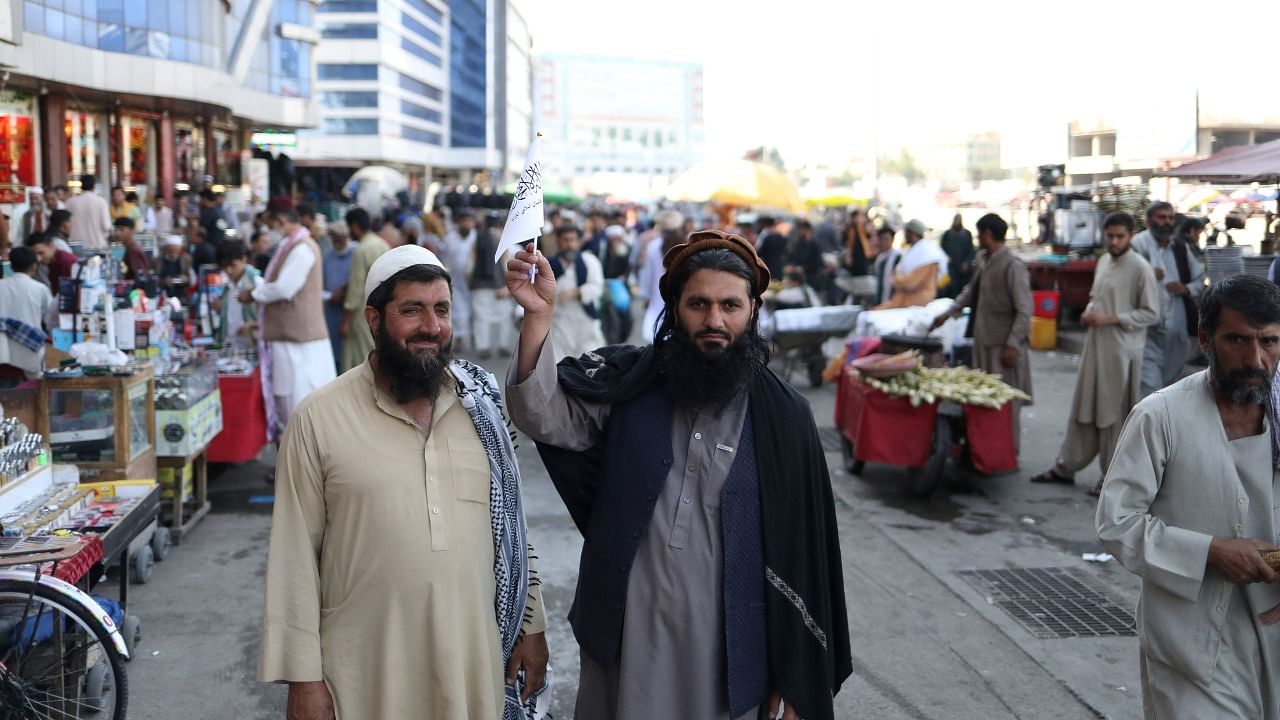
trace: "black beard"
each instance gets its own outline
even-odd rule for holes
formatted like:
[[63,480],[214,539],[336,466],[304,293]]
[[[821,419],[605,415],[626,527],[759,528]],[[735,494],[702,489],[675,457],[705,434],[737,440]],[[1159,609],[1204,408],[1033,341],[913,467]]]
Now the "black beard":
[[684,409],[721,411],[736,397],[747,390],[756,377],[767,366],[767,351],[754,329],[749,329],[721,350],[709,353],[702,350],[694,343],[694,339],[682,328],[676,326],[670,340],[657,349],[657,364],[659,381],[668,389],[676,406]]
[[[1228,398],[1231,403],[1238,405],[1259,405],[1266,404],[1271,396],[1272,378],[1265,370],[1237,369],[1226,374],[1219,366],[1213,349],[1209,352],[1209,368],[1211,379],[1220,392]],[[1260,379],[1263,383],[1261,387],[1245,387],[1244,382],[1251,379]]]
[[[427,351],[415,353],[391,338],[384,322],[380,320],[375,348],[378,356],[377,371],[389,383],[391,392],[396,402],[402,404],[425,398],[435,398],[443,385],[448,365],[451,361],[452,344],[445,345],[437,352]],[[432,339],[425,336],[416,335],[406,339],[405,343]]]
[[1167,242],[1172,239],[1174,233],[1174,229],[1172,226],[1152,225],[1150,229],[1153,237],[1162,242]]

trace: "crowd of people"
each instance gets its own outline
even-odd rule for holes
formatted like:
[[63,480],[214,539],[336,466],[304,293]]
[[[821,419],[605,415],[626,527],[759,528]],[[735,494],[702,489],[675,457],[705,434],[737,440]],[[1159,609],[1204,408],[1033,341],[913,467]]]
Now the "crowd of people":
[[[932,327],[969,313],[973,363],[1030,394],[1031,289],[1027,265],[1006,242],[1009,225],[994,213],[976,221],[976,242],[958,215],[937,241],[921,220],[873,222],[860,208],[841,217],[720,223],[678,211],[550,210],[542,237],[494,262],[504,218],[448,205],[422,214],[371,213],[357,206],[332,223],[308,206],[279,202],[241,219],[210,189],[169,208],[145,209],[122,190],[102,199],[88,179],[73,197],[35,190],[10,229],[12,278],[0,281],[0,370],[38,375],[44,336],[77,255],[120,244],[126,277],[183,293],[211,265],[225,278],[210,308],[220,342],[259,351],[271,427],[281,431],[259,678],[289,684],[289,717],[542,717],[546,706],[546,616],[507,418],[529,436],[585,542],[570,619],[581,653],[576,702],[579,717],[833,718],[833,696],[853,670],[839,544],[825,455],[808,403],[768,368],[769,346],[759,329],[760,307],[781,297],[792,307],[856,301],[886,311],[951,299]],[[1097,457],[1103,472],[1096,522],[1102,543],[1143,580],[1140,637],[1145,706],[1152,715],[1280,718],[1271,664],[1280,648],[1264,626],[1280,622],[1276,575],[1258,551],[1277,550],[1273,381],[1280,359],[1280,287],[1246,275],[1206,286],[1196,236],[1203,225],[1158,201],[1147,208],[1143,233],[1128,213],[1112,213],[1102,222],[1105,246],[1081,323],[1088,329],[1065,435],[1055,466],[1031,480],[1067,484]],[[153,259],[141,249],[135,234],[172,223]],[[460,351],[508,365],[503,387],[486,369],[458,357]],[[1184,378],[1188,361],[1202,352],[1210,367]],[[1019,407],[1014,406],[1012,436],[1019,443]]]

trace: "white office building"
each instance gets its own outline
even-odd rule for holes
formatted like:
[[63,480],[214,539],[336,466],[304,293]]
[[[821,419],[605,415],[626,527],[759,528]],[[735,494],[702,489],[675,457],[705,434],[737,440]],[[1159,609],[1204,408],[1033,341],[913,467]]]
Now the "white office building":
[[547,174],[571,181],[578,192],[612,192],[638,197],[659,195],[673,176],[704,158],[703,75],[701,65],[648,60],[547,54],[536,60],[534,105],[536,129],[544,131],[544,164]]
[[[375,164],[392,166],[406,172],[414,183],[489,181],[507,167],[507,137],[528,134],[528,120],[520,121],[521,108],[527,117],[531,103],[529,81],[520,79],[520,62],[527,79],[530,39],[527,26],[512,0],[326,0],[319,3],[316,23],[321,39],[316,51],[315,97],[322,114],[319,128],[299,134],[296,162],[302,168],[329,171],[328,176],[314,181],[331,187],[359,166]],[[518,149],[522,158],[528,140]]]

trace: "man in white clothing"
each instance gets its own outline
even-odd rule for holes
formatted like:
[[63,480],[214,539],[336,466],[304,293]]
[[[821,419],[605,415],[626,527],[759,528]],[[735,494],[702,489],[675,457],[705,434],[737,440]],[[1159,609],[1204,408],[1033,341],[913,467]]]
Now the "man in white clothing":
[[275,422],[269,422],[273,432],[283,428],[295,408],[308,394],[337,377],[323,311],[322,291],[323,287],[321,259],[318,247],[301,224],[298,213],[291,208],[276,212],[285,237],[264,274],[264,281],[255,288],[241,291],[240,302],[260,302],[259,321],[262,341],[264,393],[274,411]]
[[107,200],[95,194],[96,177],[84,174],[81,178],[81,192],[67,200],[66,205],[73,219],[69,241],[73,246],[78,246],[87,251],[105,251],[108,247],[108,241],[112,228],[112,221]]
[[471,291],[466,270],[470,264],[478,238],[474,216],[469,208],[459,208],[454,215],[454,230],[446,235],[444,242],[444,263],[447,267],[454,268],[452,316],[454,340],[458,349],[465,348],[472,339],[472,312]]
[[665,306],[660,289],[660,281],[665,272],[662,261],[666,251],[685,240],[685,236],[680,233],[685,219],[682,214],[673,209],[660,212],[654,221],[659,234],[650,240],[644,251],[644,261],[640,264],[639,277],[639,295],[647,304],[642,326],[642,337],[645,343],[652,343],[660,317]]
[[50,316],[53,299],[47,287],[35,279],[38,262],[34,251],[27,247],[16,247],[11,250],[10,261],[14,274],[0,280],[0,389],[18,379],[20,374],[27,379],[38,378],[42,375],[46,335],[45,326]]
[[1096,528],[1105,547],[1142,580],[1137,618],[1145,717],[1277,720],[1280,716],[1280,627],[1280,585],[1261,553],[1277,550],[1276,479],[1275,411],[1269,412],[1273,380],[1280,357],[1280,287],[1262,278],[1239,275],[1220,282],[1205,292],[1199,331],[1200,346],[1210,357],[1210,367],[1140,401],[1126,420],[1096,511]]
[[582,238],[577,226],[565,224],[556,230],[557,255],[548,259],[556,280],[558,290],[557,309],[550,331],[553,350],[557,359],[567,356],[576,357],[605,345],[598,309],[605,287],[602,265],[594,254],[581,250]]

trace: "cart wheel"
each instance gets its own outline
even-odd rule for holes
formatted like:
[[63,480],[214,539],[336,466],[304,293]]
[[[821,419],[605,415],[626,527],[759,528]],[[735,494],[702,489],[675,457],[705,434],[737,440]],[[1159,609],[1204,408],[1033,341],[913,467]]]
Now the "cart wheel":
[[172,548],[172,535],[170,529],[166,527],[157,527],[154,531],[150,544],[156,561],[164,561],[170,555]]
[[841,441],[842,457],[845,470],[851,474],[860,475],[865,468],[865,462],[854,457],[854,448],[852,443],[846,438],[842,437]]
[[951,440],[951,429],[949,420],[940,414],[936,419],[930,453],[923,468],[912,469],[909,475],[909,488],[911,493],[918,496],[926,496],[932,494],[941,483],[944,477],[947,458],[950,450]]
[[155,559],[155,555],[150,544],[142,546],[133,557],[134,569],[133,579],[139,584],[146,584],[151,578],[154,571]]
[[84,689],[79,701],[88,711],[96,713],[106,709],[105,697],[111,691],[107,684],[108,669],[105,658],[101,658],[92,668],[87,671],[84,677]]
[[121,632],[129,654],[129,660],[133,659],[135,655],[135,649],[142,639],[142,628],[140,620],[137,616],[127,615],[122,622]]

